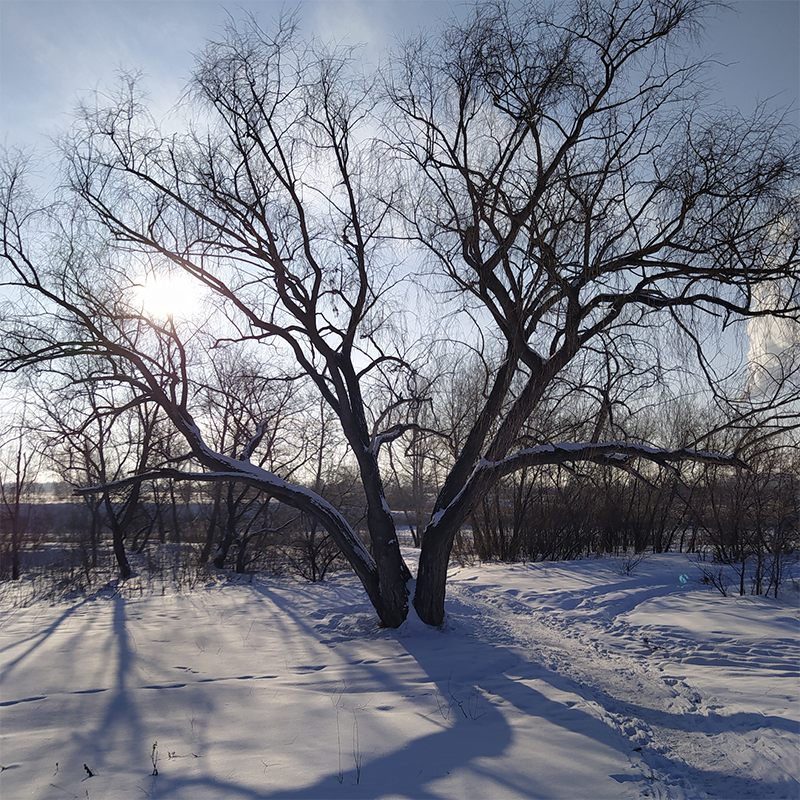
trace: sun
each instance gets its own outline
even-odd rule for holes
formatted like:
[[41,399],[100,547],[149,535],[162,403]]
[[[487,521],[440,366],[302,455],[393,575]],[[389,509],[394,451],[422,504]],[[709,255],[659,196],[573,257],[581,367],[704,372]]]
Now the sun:
[[186,320],[198,315],[202,301],[202,296],[199,284],[188,276],[181,274],[157,276],[150,276],[138,285],[136,296],[144,314],[156,320],[161,321],[171,318],[175,320]]

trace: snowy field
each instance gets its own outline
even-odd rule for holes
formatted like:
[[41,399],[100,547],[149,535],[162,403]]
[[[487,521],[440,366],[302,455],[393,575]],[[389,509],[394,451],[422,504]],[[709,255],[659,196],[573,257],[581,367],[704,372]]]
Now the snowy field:
[[796,798],[800,795],[798,597],[788,584],[784,601],[723,596],[699,583],[700,572],[684,555],[651,556],[627,576],[622,560],[607,559],[551,564],[478,566],[452,569],[445,630],[431,630],[412,618],[398,631],[380,629],[355,579],[341,574],[318,586],[273,578],[180,593],[126,596],[109,592],[89,600],[0,610],[0,650],[2,657],[0,796],[6,800],[22,798],[184,798],[188,800],[252,798],[562,798]]

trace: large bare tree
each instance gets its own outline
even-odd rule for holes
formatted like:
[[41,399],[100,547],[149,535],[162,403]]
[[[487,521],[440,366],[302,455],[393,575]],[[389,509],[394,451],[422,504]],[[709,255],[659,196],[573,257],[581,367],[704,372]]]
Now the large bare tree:
[[[738,459],[640,441],[529,442],[519,435],[550,389],[581,360],[589,367],[637,361],[637,346],[663,317],[696,344],[701,366],[709,364],[700,344],[704,319],[722,326],[753,315],[797,315],[797,148],[777,119],[762,114],[751,121],[706,112],[694,81],[696,68],[679,61],[681,44],[701,25],[707,4],[698,0],[608,3],[579,1],[573,5],[477,4],[467,20],[450,24],[436,40],[416,39],[394,56],[380,81],[360,75],[354,53],[304,40],[290,18],[268,33],[249,18],[200,53],[186,97],[185,131],[166,136],[148,117],[134,80],[124,80],[118,96],[85,108],[64,146],[72,201],[39,216],[24,194],[18,165],[6,162],[2,198],[4,279],[28,313],[15,316],[1,347],[5,369],[35,368],[62,358],[100,358],[106,369],[97,379],[126,383],[142,401],[160,406],[188,444],[185,460],[117,484],[163,477],[249,484],[315,518],[332,535],[358,574],[384,625],[398,626],[408,613],[408,578],[383,486],[381,449],[419,428],[413,347],[405,346],[401,316],[409,243],[423,247],[457,309],[503,343],[503,356],[487,368],[486,390],[443,484],[424,534],[414,605],[425,623],[443,620],[446,571],[454,536],[480,499],[504,476],[523,466],[586,460],[626,467],[636,457],[663,463],[687,459],[736,464]],[[237,457],[213,449],[195,395],[199,371],[231,342],[261,348],[276,375],[309,381],[339,420],[366,495],[369,550],[338,510],[318,493],[251,463],[263,432],[257,428]],[[145,272],[184,272],[214,300],[208,324],[153,316],[137,299],[136,286]],[[44,218],[62,234],[43,245]]]
[[[439,47],[421,38],[408,45],[396,65],[388,88],[396,109],[397,146],[420,190],[404,208],[408,225],[450,287],[489,317],[504,340],[505,356],[493,374],[489,394],[438,497],[423,540],[415,604],[423,620],[442,619],[446,567],[455,534],[470,511],[500,477],[522,466],[569,459],[570,446],[520,447],[519,432],[553,386],[577,360],[594,361],[600,373],[611,363],[649,364],[648,331],[665,324],[688,341],[698,369],[714,384],[713,352],[702,344],[712,328],[723,329],[751,316],[798,319],[798,131],[762,108],[752,120],[707,106],[699,82],[703,65],[684,62],[681,45],[698,29],[709,3],[684,0],[666,2],[579,2],[572,4],[479,4],[465,23],[448,28]],[[612,443],[578,448],[583,457],[617,459],[635,454]]]

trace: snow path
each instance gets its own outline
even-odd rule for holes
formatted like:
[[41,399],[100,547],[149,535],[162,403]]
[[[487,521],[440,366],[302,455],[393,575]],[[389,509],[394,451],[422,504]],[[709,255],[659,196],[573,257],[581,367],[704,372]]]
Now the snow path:
[[[5,799],[254,798],[478,798],[724,800],[731,798],[797,798],[800,791],[797,607],[755,598],[724,598],[695,582],[695,569],[683,556],[652,557],[625,576],[613,559],[545,565],[488,565],[452,569],[446,628],[432,631],[413,616],[398,631],[380,630],[354,576],[340,575],[315,586],[275,578],[178,594],[104,595],[63,605],[0,609],[0,795]],[[158,775],[152,775],[155,742]]]
[[[652,796],[688,798],[791,797],[800,793],[798,756],[797,691],[783,698],[794,705],[795,717],[765,714],[759,698],[744,700],[742,686],[730,696],[717,685],[722,674],[733,682],[752,683],[772,677],[789,678],[795,690],[800,672],[800,650],[796,636],[757,640],[753,644],[725,643],[725,638],[704,630],[700,641],[685,640],[663,623],[664,618],[680,617],[680,608],[660,608],[648,617],[651,625],[635,625],[621,608],[640,609],[637,620],[648,616],[640,610],[664,594],[664,585],[637,586],[639,579],[632,577],[604,598],[595,590],[552,592],[549,602],[538,593],[526,599],[515,589],[488,591],[486,585],[468,580],[451,582],[450,602],[460,616],[469,616],[496,641],[505,640],[510,647],[522,648],[527,657],[563,679],[604,722],[630,739],[632,751],[640,753],[642,771],[652,777]],[[752,598],[703,598],[711,605],[755,605]]]

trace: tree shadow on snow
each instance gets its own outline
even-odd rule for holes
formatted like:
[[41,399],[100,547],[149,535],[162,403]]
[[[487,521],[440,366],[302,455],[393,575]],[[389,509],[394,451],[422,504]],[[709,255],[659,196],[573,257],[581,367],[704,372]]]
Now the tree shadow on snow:
[[[617,738],[620,748],[627,743],[617,731],[579,707],[570,708],[550,698],[520,680],[506,676],[507,671],[517,675],[528,666],[533,674],[526,678],[542,678],[553,684],[564,679],[540,666],[530,664],[505,647],[469,637],[459,630],[422,630],[419,636],[393,631],[345,635],[336,639],[337,653],[347,644],[356,656],[361,637],[394,639],[413,660],[435,690],[442,715],[428,714],[438,729],[391,750],[392,742],[379,743],[386,752],[365,757],[362,768],[330,772],[311,785],[293,789],[266,790],[262,796],[310,800],[323,797],[375,797],[387,795],[425,800],[443,796],[435,784],[446,781],[453,772],[465,770],[513,793],[530,798],[550,798],[549,782],[539,788],[529,782],[529,773],[523,786],[515,776],[504,776],[488,766],[488,760],[503,755],[513,743],[514,733],[511,723],[499,706],[505,700],[523,713],[551,721],[583,737],[590,737],[606,747]],[[367,684],[374,681],[388,691],[407,692],[409,687],[392,673],[392,665],[352,661],[353,671],[368,670]],[[255,588],[275,603],[282,615],[288,615],[295,624],[307,630],[309,636],[319,638],[320,632],[295,611],[288,600],[262,586]],[[569,780],[569,764],[574,758],[574,752],[564,755],[565,781]],[[353,764],[353,754],[348,750],[341,760]],[[369,776],[381,776],[373,785]],[[564,691],[576,691],[572,685]],[[473,673],[471,664],[479,665]]]
[[[366,759],[360,771],[354,767],[340,773],[332,771],[311,785],[291,790],[267,790],[260,796],[302,800],[324,797],[375,797],[387,795],[425,800],[442,796],[435,786],[457,770],[466,769],[526,798],[550,798],[553,784],[531,785],[528,769],[525,784],[487,769],[485,760],[504,754],[513,742],[514,733],[507,715],[498,706],[505,702],[527,716],[541,719],[576,737],[572,740],[578,749],[586,737],[620,756],[598,780],[612,778],[618,783],[633,781],[648,785],[654,769],[679,782],[725,787],[726,797],[783,796],[794,789],[781,775],[770,781],[689,766],[629,739],[618,728],[581,707],[599,704],[607,714],[637,715],[667,727],[690,731],[697,727],[692,714],[659,712],[657,721],[651,709],[623,703],[609,694],[586,687],[497,643],[474,638],[459,630],[429,631],[417,636],[384,630],[372,636],[394,637],[436,687],[440,698],[453,697],[465,706],[451,707],[448,719],[437,731],[413,740],[403,747]],[[774,727],[788,730],[796,728],[789,721],[752,714],[738,714],[713,720],[714,733],[732,729]],[[320,633],[301,617],[285,598],[270,596],[280,610],[315,637]],[[381,684],[390,690],[401,687],[388,668],[354,663],[354,669],[371,669]],[[569,786],[571,766],[579,750],[564,752],[562,790]],[[547,695],[560,693],[581,698],[577,703],[563,703]],[[469,706],[470,692],[484,699],[479,708]],[[628,773],[618,774],[619,761],[628,763]],[[539,680],[549,687],[544,693],[532,686]],[[349,642],[357,649],[360,637],[354,634]],[[370,775],[381,776],[372,786]],[[451,681],[457,676],[455,696]],[[273,594],[263,587],[259,587],[263,594]],[[710,721],[704,717],[703,731]],[[450,615],[458,623],[457,612]],[[580,782],[575,790],[586,788]],[[471,664],[478,666],[471,675]],[[532,748],[531,759],[538,756]]]
[[[30,643],[29,647],[17,656],[6,663],[3,668],[3,679],[7,680],[12,671],[24,663],[27,658],[35,654],[38,649],[46,643],[53,634],[85,605],[89,602],[89,598],[85,598],[77,603],[66,608],[61,615],[45,628],[34,632],[27,639]],[[22,644],[20,640],[14,639],[11,644],[0,648],[0,653],[11,647],[16,647]],[[91,620],[86,621],[86,630],[91,624]]]
[[[549,798],[552,778],[532,786],[529,768],[522,786],[520,776],[501,774],[488,760],[504,755],[514,743],[513,714],[518,713],[556,726],[577,749],[586,738],[598,744],[587,749],[596,753],[609,748],[608,772],[596,775],[598,780],[614,779],[617,783],[646,781],[645,768],[712,786],[723,786],[731,797],[786,796],[787,781],[767,781],[687,767],[643,746],[636,757],[633,742],[618,729],[585,708],[599,704],[608,714],[638,715],[649,722],[681,730],[696,730],[691,714],[671,714],[624,703],[603,692],[586,687],[501,644],[471,636],[466,629],[395,631],[351,628],[337,631],[326,643],[334,661],[354,675],[354,681],[405,694],[409,686],[395,668],[401,659],[413,659],[423,678],[418,695],[435,694],[442,705],[427,715],[435,730],[406,743],[374,742],[375,752],[366,747],[362,766],[356,767],[349,749],[342,753],[342,763],[354,764],[346,769],[332,769],[312,784],[292,789],[271,785],[266,773],[263,785],[254,787],[252,773],[246,782],[209,775],[160,775],[151,782],[158,797],[201,795],[249,799],[276,797],[297,800],[337,797],[372,798],[387,795],[425,800],[442,796],[441,785],[456,771],[484,779],[512,794],[532,798]],[[125,599],[115,596],[109,662],[114,673],[109,700],[93,731],[78,737],[75,746],[87,748],[100,739],[109,755],[124,741],[148,743],[136,701],[137,654],[128,626]],[[270,635],[288,642],[299,630],[324,649],[319,625],[293,606],[289,598],[262,585],[253,585],[255,605],[264,602]],[[749,729],[768,727],[795,730],[788,720],[741,714],[702,722],[703,732]],[[358,655],[366,640],[392,642],[397,658],[368,662]],[[32,646],[12,663],[18,664],[75,611],[75,606],[34,638]],[[577,750],[564,752],[562,789],[569,790],[569,765],[575,762]],[[219,710],[216,696],[203,710],[211,724]],[[457,603],[450,616],[459,625]],[[540,757],[531,741],[530,758]],[[619,774],[620,762],[627,763],[627,771]],[[560,696],[572,698],[564,702],[553,698]]]

